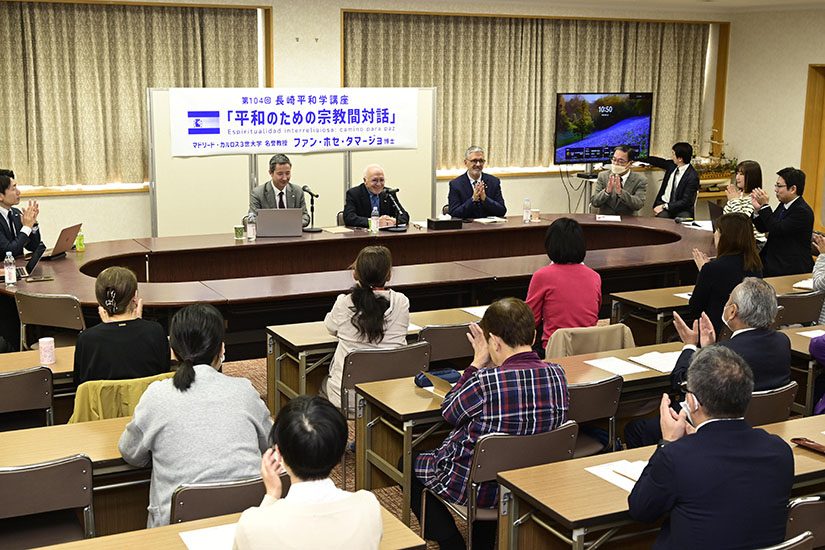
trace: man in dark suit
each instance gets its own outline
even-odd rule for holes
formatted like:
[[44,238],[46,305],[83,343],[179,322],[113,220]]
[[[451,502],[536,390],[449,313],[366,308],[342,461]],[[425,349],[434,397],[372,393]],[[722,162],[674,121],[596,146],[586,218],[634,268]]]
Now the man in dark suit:
[[[782,387],[790,382],[791,351],[789,337],[770,328],[778,310],[775,289],[760,278],[748,277],[734,288],[722,312],[722,321],[732,332],[731,338],[718,344],[735,352],[742,357],[752,370],[755,390],[762,391]],[[716,335],[710,319],[703,313],[699,320],[694,321],[692,329],[674,311],[674,325],[681,339],[685,345],[671,374],[671,385],[674,392],[681,393],[683,383],[687,378],[691,361],[698,347],[705,347],[716,343]],[[657,419],[642,419],[630,422],[625,429],[626,445],[631,448],[655,444],[662,436]]]
[[502,195],[500,180],[496,177],[482,172],[486,161],[484,157],[484,150],[477,146],[472,146],[466,150],[464,162],[468,171],[449,182],[448,205],[448,211],[451,216],[459,218],[478,218],[492,216],[502,217],[506,215],[506,206]]
[[[392,197],[384,190],[385,182],[384,169],[378,165],[368,165],[365,170],[362,185],[347,190],[344,211],[344,224],[349,227],[368,227],[373,208],[377,207],[379,212],[379,224],[382,228],[397,225],[406,225],[409,220],[409,215],[404,209],[397,197]],[[400,212],[396,207],[393,198],[401,208]]]
[[680,414],[671,410],[668,395],[663,395],[660,408],[663,438],[628,497],[629,515],[637,521],[652,522],[668,515],[653,548],[706,548],[747,549],[767,547],[784,541],[787,516],[787,505],[794,478],[794,462],[791,447],[779,437],[750,427],[743,418],[753,392],[753,374],[743,359],[730,349],[719,345],[704,348],[695,355],[688,371],[686,403]]
[[767,240],[760,254],[764,265],[764,276],[768,277],[812,272],[813,265],[811,249],[814,215],[812,210],[802,197],[805,185],[805,173],[798,169],[788,167],[779,171],[774,193],[781,204],[774,212],[768,204],[769,198],[762,188],[755,188],[751,194],[751,201],[754,207],[754,225],[758,231],[769,233]]
[[272,180],[254,188],[251,192],[250,197],[249,210],[250,214],[257,214],[258,209],[302,208],[302,224],[304,228],[310,224],[310,216],[307,210],[304,194],[301,187],[290,182],[292,165],[290,160],[286,155],[277,154],[272,156],[269,162],[269,173]]
[[20,195],[13,171],[9,170],[0,170],[0,222],[0,252],[4,258],[10,250],[14,256],[22,256],[24,248],[33,251],[41,244],[41,238],[37,222],[37,218],[39,214],[39,204],[35,201],[29,201],[27,206],[22,211],[14,207],[20,203]]
[[656,217],[676,218],[681,217],[694,218],[694,208],[699,187],[699,175],[690,163],[693,153],[692,145],[685,142],[675,143],[672,149],[672,156],[670,160],[658,157],[651,156],[641,160],[664,170],[665,174],[661,186],[654,202],[653,210]]

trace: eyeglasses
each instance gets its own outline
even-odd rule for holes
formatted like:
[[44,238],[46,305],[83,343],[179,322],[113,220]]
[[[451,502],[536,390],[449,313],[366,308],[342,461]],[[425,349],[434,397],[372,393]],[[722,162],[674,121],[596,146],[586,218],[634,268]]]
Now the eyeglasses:
[[467,159],[467,163],[468,162],[472,164],[485,164],[487,160],[483,159]]
[[787,188],[787,185],[785,184],[775,184],[775,186],[773,186],[777,189],[782,188]]
[[612,164],[622,165],[626,165],[630,162],[628,160],[614,157],[612,157],[611,160]]

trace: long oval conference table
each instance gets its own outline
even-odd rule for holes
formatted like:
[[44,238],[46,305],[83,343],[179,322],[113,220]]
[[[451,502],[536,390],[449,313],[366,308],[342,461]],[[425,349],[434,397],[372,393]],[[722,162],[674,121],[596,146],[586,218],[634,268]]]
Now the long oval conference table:
[[[693,247],[713,256],[712,234],[664,219],[624,217],[621,222],[603,222],[588,214],[544,214],[538,222],[524,224],[518,216],[499,224],[465,223],[461,229],[436,231],[412,225],[406,233],[370,233],[366,231],[306,233],[293,238],[258,238],[255,242],[235,241],[231,234],[134,239],[89,243],[84,252],[69,252],[65,258],[39,264],[44,273],[54,276],[52,281],[21,282],[14,288],[0,288],[0,293],[10,295],[17,291],[75,295],[83,305],[88,325],[97,323],[94,277],[107,267],[118,265],[132,268],[139,278],[139,293],[144,303],[144,315],[166,324],[175,310],[194,302],[208,302],[217,306],[227,319],[227,353],[230,359],[265,356],[265,326],[320,320],[331,307],[337,294],[346,292],[354,283],[349,267],[363,246],[384,245],[392,251],[394,267],[390,286],[407,294],[413,311],[473,305],[504,296],[524,297],[532,273],[549,262],[544,250],[545,233],[551,222],[560,217],[572,217],[583,225],[588,251],[585,263],[602,275],[604,297],[613,292],[694,283],[696,271],[692,258]],[[610,304],[604,299],[605,317]]]

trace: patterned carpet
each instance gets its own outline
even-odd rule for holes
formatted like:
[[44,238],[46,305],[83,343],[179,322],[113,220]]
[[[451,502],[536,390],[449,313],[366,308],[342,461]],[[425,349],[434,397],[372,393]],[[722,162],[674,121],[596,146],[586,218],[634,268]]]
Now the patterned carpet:
[[[229,376],[247,377],[263,399],[266,394],[266,359],[257,359],[224,363],[223,373]],[[373,491],[381,504],[390,512],[400,519],[401,515],[401,503],[402,499],[400,487],[388,487],[390,488],[377,489]],[[350,491],[354,491],[355,485],[355,479],[354,475],[355,469],[354,454],[348,451],[345,455],[347,475],[347,483],[345,488]],[[333,470],[331,477],[338,487],[342,487],[342,469],[340,465]],[[420,528],[414,515],[411,520],[411,529],[419,534]],[[354,440],[354,422],[348,422],[350,435],[350,440]],[[438,549],[437,545],[429,542],[428,549]]]

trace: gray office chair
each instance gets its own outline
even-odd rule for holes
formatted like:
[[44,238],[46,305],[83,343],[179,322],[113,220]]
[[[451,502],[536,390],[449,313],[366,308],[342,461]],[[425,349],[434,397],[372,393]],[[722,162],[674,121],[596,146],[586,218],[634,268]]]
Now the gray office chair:
[[753,392],[752,397],[745,414],[745,420],[752,426],[757,426],[784,421],[789,418],[798,388],[797,382],[793,381],[782,387],[769,390]]
[[336,222],[337,226],[343,226],[345,225],[344,220],[344,215],[343,211],[339,211],[336,216]]
[[53,372],[48,368],[43,366],[6,373],[0,373],[0,431],[33,427],[54,424],[53,407]]
[[[240,512],[260,504],[266,492],[265,486],[261,477],[257,477],[236,481],[196,484],[184,484],[175,489],[172,498],[170,523],[172,524]],[[290,478],[284,474],[281,478],[282,486],[282,497],[287,495],[290,485]]]
[[85,321],[79,300],[74,296],[31,293],[19,290],[14,294],[21,326],[20,335],[20,350],[36,349],[36,344],[29,346],[27,335],[27,326],[34,325],[70,329],[77,332],[68,334],[62,333],[55,335],[55,347],[62,347],[75,345],[78,333],[85,330]]
[[616,418],[623,381],[622,377],[618,376],[613,377],[596,382],[572,385],[568,385],[569,401],[568,419],[572,420],[581,425],[587,422],[606,419],[608,424],[608,446],[604,445],[597,439],[584,433],[579,434],[574,454],[575,458],[590,456],[601,452],[607,448],[615,451],[616,431]]
[[782,543],[772,546],[756,550],[813,550],[814,546],[814,537],[812,533],[807,531],[799,535]]
[[817,548],[825,546],[825,497],[821,495],[806,497],[801,497],[791,500],[788,507],[788,517],[786,529],[786,539],[791,539],[807,532],[813,533],[814,541],[813,547]]

